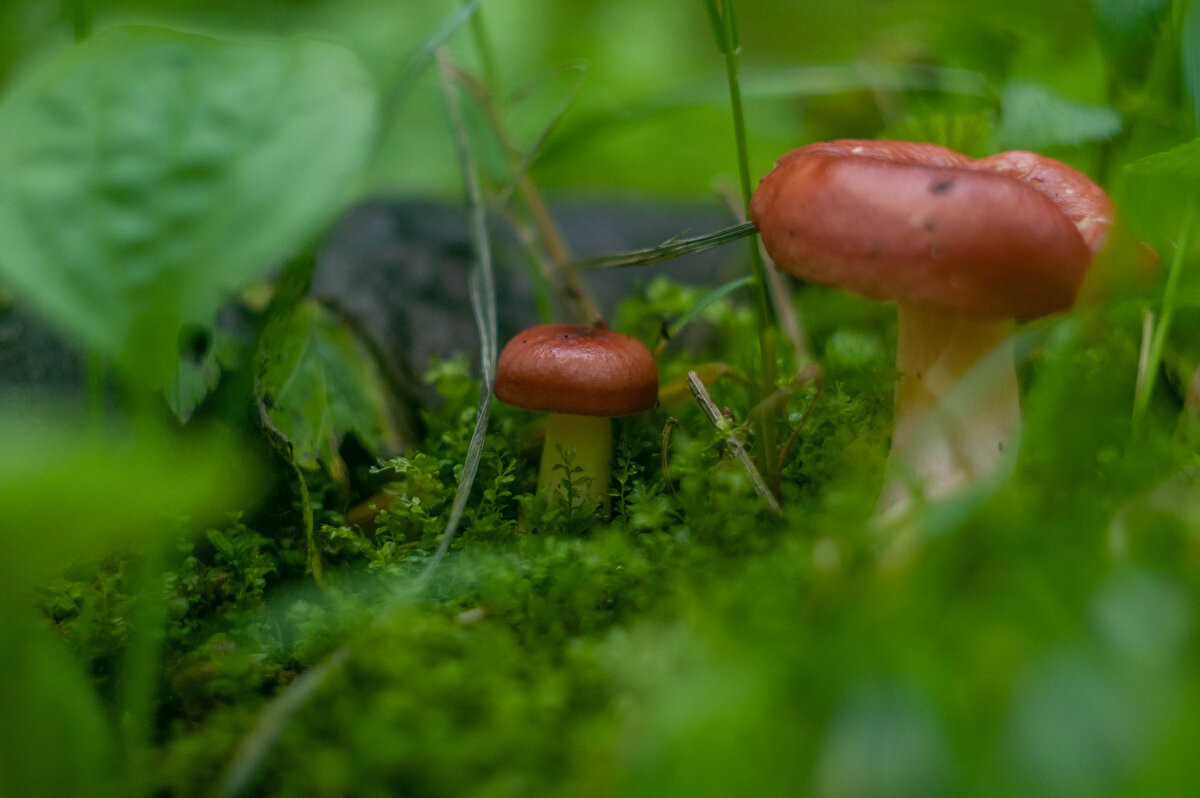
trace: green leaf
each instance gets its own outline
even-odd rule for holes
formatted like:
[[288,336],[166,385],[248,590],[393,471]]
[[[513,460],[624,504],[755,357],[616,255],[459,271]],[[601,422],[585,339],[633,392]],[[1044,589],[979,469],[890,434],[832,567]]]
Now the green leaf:
[[213,528],[206,531],[206,537],[216,550],[230,562],[236,562],[237,558],[237,553],[227,537],[218,529]]
[[1118,194],[1120,205],[1136,235],[1146,241],[1164,257],[1180,233],[1184,220],[1184,213],[1189,203],[1200,207],[1200,139],[1195,139],[1178,146],[1134,161],[1126,165],[1122,171]]
[[0,791],[5,796],[110,795],[115,760],[112,729],[106,723],[103,711],[80,663],[73,660],[62,641],[58,640],[23,607],[14,612],[0,612],[0,650],[5,651],[5,664],[0,686]]
[[306,301],[273,317],[264,334],[260,352],[260,388],[262,402],[274,427],[291,442],[294,463],[310,470],[323,463],[335,476],[343,477],[345,468],[337,451],[345,435],[352,433],[374,454],[397,452],[403,444],[390,409],[389,394],[384,379],[366,347],[346,327],[315,302]]
[[1107,140],[1119,132],[1122,125],[1121,116],[1111,107],[1081,102],[1064,97],[1045,85],[1024,81],[1011,81],[1006,85],[1002,101],[1002,117],[999,132],[1001,149],[1022,149],[1039,150],[1061,146],[1074,146],[1087,142]]
[[[221,368],[217,356],[217,348],[214,342],[204,348],[203,352],[198,358],[188,351],[181,351],[178,362],[166,387],[165,394],[168,405],[172,411],[181,422],[186,423],[203,400],[218,384],[221,374]],[[211,341],[217,336],[221,334],[219,330],[194,330],[195,334]],[[180,345],[181,349],[191,349],[181,341]]]
[[186,423],[203,400],[219,383],[221,371],[213,356],[209,355],[199,361],[193,361],[182,357],[166,388],[166,396],[168,405],[179,421]]
[[323,226],[346,201],[368,157],[376,125],[376,95],[365,70],[350,51],[310,40],[235,43],[139,26],[109,30],[68,51],[26,77],[0,108],[0,276],[53,322],[117,365],[132,382],[149,387],[165,384],[176,359],[176,332],[183,323],[208,324],[225,295],[271,266]]

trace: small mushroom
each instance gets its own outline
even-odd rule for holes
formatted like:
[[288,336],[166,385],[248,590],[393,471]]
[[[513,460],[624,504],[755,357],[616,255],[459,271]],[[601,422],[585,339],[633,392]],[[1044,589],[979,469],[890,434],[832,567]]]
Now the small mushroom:
[[964,483],[993,474],[1015,445],[1021,411],[1011,344],[1013,319],[1029,319],[1070,308],[1094,256],[1103,247],[1112,219],[1112,205],[1103,190],[1079,172],[1060,162],[1029,152],[1007,152],[977,160],[933,144],[888,141],[842,140],[809,145],[784,155],[756,189],[749,211],[776,266],[803,279],[898,303],[898,324],[895,429],[879,510],[884,512],[908,506],[915,485],[930,499],[946,495]]
[[608,508],[612,450],[611,418],[648,410],[656,404],[658,392],[658,372],[653,356],[640,341],[605,328],[566,324],[550,324],[530,328],[511,339],[498,356],[494,395],[501,401],[519,408],[550,413],[537,486],[558,488],[564,478],[562,452],[573,449],[572,467],[579,470],[571,478],[580,484],[583,496]]

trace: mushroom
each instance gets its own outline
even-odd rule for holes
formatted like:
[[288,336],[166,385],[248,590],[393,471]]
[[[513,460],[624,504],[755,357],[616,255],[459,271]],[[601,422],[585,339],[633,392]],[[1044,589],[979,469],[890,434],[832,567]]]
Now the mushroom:
[[842,140],[809,145],[785,154],[759,183],[749,211],[776,266],[810,282],[840,287],[876,299],[895,300],[898,310],[895,427],[879,512],[906,508],[917,486],[930,498],[943,497],[965,483],[994,474],[1015,447],[1020,418],[1019,396],[1011,343],[1013,320],[1037,317],[1070,308],[1094,255],[1103,247],[1112,218],[1112,205],[1103,190],[1079,172],[1061,162],[1025,151],[1006,152],[976,160],[934,144],[888,141]]
[[[539,473],[538,487],[559,488],[565,475],[563,453],[573,449],[572,480],[582,485],[582,496],[608,509],[612,450],[612,418],[632,414],[652,408],[658,400],[658,372],[653,356],[640,341],[600,326],[549,324],[530,328],[511,339],[499,355],[494,389],[497,399],[515,407],[550,413]],[[560,490],[554,490],[560,501],[565,498]]]

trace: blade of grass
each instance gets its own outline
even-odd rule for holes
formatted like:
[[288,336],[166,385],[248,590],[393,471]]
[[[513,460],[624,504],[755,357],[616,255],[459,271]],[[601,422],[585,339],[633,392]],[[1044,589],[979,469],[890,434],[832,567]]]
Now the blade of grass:
[[1170,265],[1158,320],[1150,344],[1143,371],[1135,392],[1133,411],[1133,429],[1139,430],[1151,400],[1166,338],[1172,322],[1178,299],[1180,281],[1196,218],[1196,203],[1190,200],[1185,210],[1175,251]]
[[470,296],[480,341],[481,385],[476,421],[461,474],[458,489],[438,549],[416,580],[418,585],[426,584],[444,558],[453,538],[466,506],[481,457],[486,435],[495,376],[497,352],[497,316],[494,277],[482,191],[453,82],[453,68],[445,51],[439,50],[436,56],[440,81],[450,119],[470,210],[471,232],[476,251],[475,268],[471,277]]
[[140,767],[151,758],[159,670],[161,666],[160,653],[168,620],[165,607],[162,601],[164,578],[167,569],[165,540],[155,539],[149,542],[142,561],[136,600],[128,620],[132,635],[120,673],[120,730],[126,761],[132,768]]
[[446,19],[440,27],[413,53],[400,77],[387,96],[384,104],[385,118],[390,118],[408,93],[425,66],[433,60],[438,49],[465,23],[473,16],[485,0],[470,0]]
[[712,290],[699,300],[673,323],[668,326],[664,325],[664,338],[662,344],[674,337],[710,305],[724,297],[733,291],[749,284],[752,279],[749,275],[729,282]]
[[[487,26],[481,9],[476,9],[471,16],[471,24],[472,38],[475,43],[481,63],[481,68],[485,79],[488,85],[498,89],[500,85],[499,65],[487,31]],[[469,4],[468,0],[463,0],[464,7]]]

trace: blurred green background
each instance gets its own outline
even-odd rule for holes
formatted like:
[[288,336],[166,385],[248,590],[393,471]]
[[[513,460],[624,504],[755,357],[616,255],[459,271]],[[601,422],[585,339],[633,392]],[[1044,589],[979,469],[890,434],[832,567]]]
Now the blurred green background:
[[[1135,94],[1163,44],[1157,33],[1172,8],[1163,0],[1016,0],[1002,4],[929,0],[848,0],[844,2],[749,0],[737,4],[753,172],[762,174],[780,153],[816,138],[874,136],[917,115],[994,113],[1008,146],[1055,147],[1063,143],[1042,130],[1045,115],[1075,114],[1090,121],[1091,136],[1109,138],[1121,125],[1122,104],[1157,101]],[[735,168],[723,69],[701,4],[695,0],[491,0],[480,17],[491,52],[485,54],[465,31],[453,37],[454,54],[465,63],[486,73],[509,99],[513,125],[523,142],[534,138],[579,78],[583,85],[533,170],[540,183],[557,191],[672,195],[708,193],[714,176]],[[362,57],[385,90],[399,82],[413,53],[459,4],[451,1],[235,2],[228,0],[119,0],[106,2],[9,0],[0,9],[0,86],[41,57],[71,44],[71,14],[84,14],[96,28],[135,21],[223,35],[309,34],[347,45]],[[431,71],[426,69],[412,92],[394,109],[366,190],[456,196],[459,183],[443,103]],[[1158,115],[1139,135],[1141,151],[1151,151],[1184,120]],[[1058,154],[1079,162],[1099,157],[1066,148]],[[1018,106],[1003,117],[1002,100],[1017,91]],[[1165,79],[1178,88],[1177,71]]]

